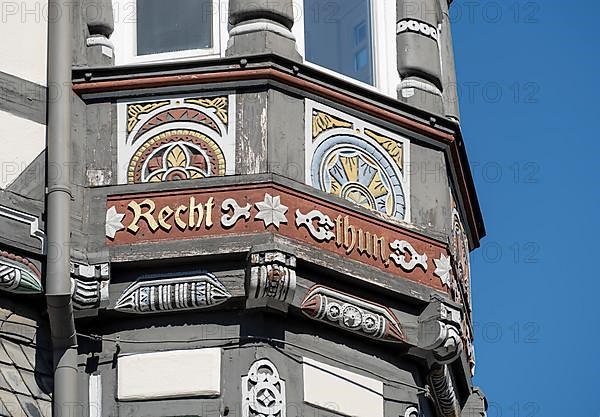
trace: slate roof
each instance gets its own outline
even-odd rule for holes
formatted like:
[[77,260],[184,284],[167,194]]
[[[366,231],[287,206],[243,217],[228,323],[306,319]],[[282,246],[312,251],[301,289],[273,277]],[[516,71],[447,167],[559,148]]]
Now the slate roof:
[[52,411],[51,399],[52,387],[52,354],[50,338],[47,331],[48,327],[38,313],[18,302],[10,300],[5,295],[0,295],[0,416],[15,417],[29,416],[34,417],[51,417]]

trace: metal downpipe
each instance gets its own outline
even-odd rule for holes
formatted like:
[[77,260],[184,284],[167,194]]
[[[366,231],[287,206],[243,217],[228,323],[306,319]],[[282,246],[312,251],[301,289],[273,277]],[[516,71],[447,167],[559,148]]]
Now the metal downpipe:
[[46,218],[48,246],[46,277],[46,297],[54,354],[54,374],[53,417],[71,417],[76,414],[78,398],[77,391],[77,342],[71,297],[70,264],[71,170],[71,86],[73,1],[48,0],[48,47],[47,70],[48,95],[47,108],[47,197]]

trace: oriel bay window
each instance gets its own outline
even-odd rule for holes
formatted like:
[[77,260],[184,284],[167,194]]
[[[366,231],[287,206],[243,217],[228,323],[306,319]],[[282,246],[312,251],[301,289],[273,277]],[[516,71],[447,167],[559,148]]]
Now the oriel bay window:
[[304,0],[304,38],[305,60],[368,84],[374,84],[374,73],[373,50],[371,4],[371,0]]
[[114,37],[116,65],[140,62],[150,62],[197,58],[221,55],[221,47],[223,43],[223,31],[226,35],[227,28],[220,17],[220,0],[138,0],[127,2],[113,0],[113,7],[115,14],[115,32]]
[[137,20],[136,36],[137,44],[137,54],[142,55],[189,50],[202,50],[211,49],[213,44],[213,32],[212,28],[213,8],[212,0],[137,0],[137,8],[136,12]]
[[396,2],[387,0],[303,0],[295,6],[296,20],[293,30],[297,40],[298,48],[306,63],[337,76],[378,90],[395,97],[398,78],[396,67],[395,32]]
[[[399,79],[396,64],[396,2],[389,0],[294,0],[294,20],[293,30],[298,50],[306,63],[334,76],[395,97]],[[112,37],[115,47],[115,65],[123,65],[135,63],[202,59],[224,56],[229,35],[228,12],[229,0],[135,0],[129,1],[113,0],[113,8],[115,15],[115,31]]]

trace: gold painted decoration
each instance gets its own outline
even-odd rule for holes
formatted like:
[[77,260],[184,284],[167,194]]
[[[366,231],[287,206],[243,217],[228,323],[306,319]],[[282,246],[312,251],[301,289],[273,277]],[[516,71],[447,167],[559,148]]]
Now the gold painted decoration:
[[229,120],[229,113],[234,99],[226,96],[194,97],[170,98],[151,102],[119,104],[125,107],[127,118],[126,134],[119,137],[118,148],[119,183],[149,183],[179,180],[191,180],[232,174],[235,166],[235,142],[233,121]]
[[145,142],[132,159],[128,171],[128,179],[130,183],[159,182],[177,180],[195,179],[213,176],[225,176],[225,162],[222,150],[207,136],[191,130],[175,130],[165,132]]
[[311,176],[313,184],[318,186],[322,190],[335,195],[371,210],[377,211],[394,218],[404,219],[406,211],[406,203],[400,174],[389,160],[382,154],[381,150],[371,144],[363,142],[358,137],[347,135],[331,136],[316,148],[313,158]]
[[158,102],[147,103],[137,104],[131,104],[127,106],[128,121],[127,122],[127,128],[128,134],[132,132],[136,125],[140,120],[141,116],[149,113],[161,107],[168,105],[170,103],[167,101],[162,101]]
[[391,133],[386,133],[381,129],[375,129],[367,123],[308,100],[306,113],[312,115],[310,137],[305,140],[307,163],[306,176],[309,184],[323,191],[333,194],[366,208],[400,220],[408,219],[408,198],[409,184],[404,168],[409,156],[408,141]]
[[390,181],[382,179],[384,175],[381,168],[373,158],[366,154],[355,150],[348,150],[330,154],[324,164],[328,173],[329,183],[323,186],[328,192],[332,193],[363,207],[384,212],[391,216],[395,215],[393,211],[394,201]]
[[393,158],[397,165],[402,170],[404,169],[403,152],[402,144],[390,138],[383,135],[378,134],[373,131],[369,129],[365,129],[364,132],[366,135],[375,140],[387,151],[389,155]]
[[320,134],[330,129],[337,128],[351,128],[353,127],[352,123],[343,120],[321,111],[314,111],[312,114],[312,136],[313,140],[317,138]]
[[217,97],[215,98],[196,98],[186,99],[185,102],[188,103],[196,104],[208,109],[212,109],[217,117],[226,125],[228,124],[228,97]]

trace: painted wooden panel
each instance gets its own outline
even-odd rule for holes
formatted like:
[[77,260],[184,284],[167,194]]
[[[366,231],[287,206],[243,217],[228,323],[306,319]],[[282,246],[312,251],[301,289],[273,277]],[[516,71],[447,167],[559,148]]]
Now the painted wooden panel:
[[354,417],[383,417],[384,413],[383,382],[338,368],[307,358],[303,358],[304,401],[318,407],[333,411],[337,414]]
[[306,158],[306,183],[321,190],[341,197],[351,202],[399,220],[410,221],[410,184],[408,180],[408,170],[410,159],[410,148],[408,140],[388,131],[364,122],[332,108],[307,100],[306,105],[306,131],[305,136]]
[[443,284],[432,261],[448,255],[446,245],[405,229],[394,223],[386,221],[375,215],[371,217],[360,211],[296,191],[283,185],[266,183],[163,192],[108,197],[106,223],[107,245],[127,245],[146,242],[159,242],[218,236],[241,235],[269,232],[279,234],[381,269],[438,289],[443,289]]
[[117,367],[117,399],[122,400],[141,400],[188,397],[193,396],[216,396],[220,394],[221,374],[221,348],[208,348],[206,349],[180,350],[139,354],[118,357]]
[[211,97],[198,97],[194,96],[158,99],[153,101],[119,103],[118,130],[118,184],[144,183],[152,183],[179,180],[198,179],[235,173],[235,129],[234,104],[235,96],[222,95]]

